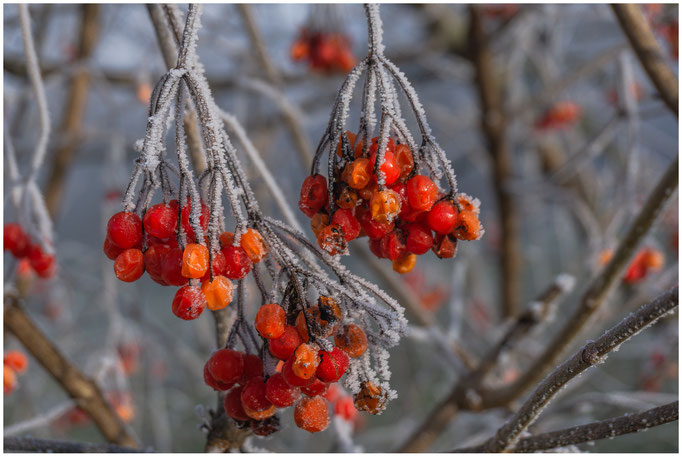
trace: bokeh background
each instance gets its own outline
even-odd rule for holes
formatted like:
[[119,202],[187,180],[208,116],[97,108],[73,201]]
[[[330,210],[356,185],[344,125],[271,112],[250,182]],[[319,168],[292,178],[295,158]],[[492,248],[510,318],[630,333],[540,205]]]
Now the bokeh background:
[[[393,387],[400,395],[380,417],[359,414],[354,422],[353,445],[364,451],[391,451],[416,427],[463,373],[463,363],[446,348],[456,343],[474,358],[481,357],[506,329],[501,304],[499,260],[503,244],[495,190],[501,185],[511,196],[520,225],[519,302],[522,310],[562,272],[575,277],[575,289],[559,303],[552,321],[545,323],[519,346],[488,379],[491,386],[511,382],[543,348],[549,334],[569,315],[606,252],[612,249],[644,199],[678,151],[677,119],[669,113],[646,77],[607,5],[486,6],[482,10],[499,82],[503,83],[503,104],[509,117],[505,138],[510,158],[509,173],[503,184],[492,177],[493,160],[480,127],[481,111],[473,67],[461,53],[467,36],[467,5],[383,5],[385,54],[404,71],[421,97],[436,138],[453,164],[462,191],[480,198],[485,235],[479,243],[462,243],[454,261],[423,255],[414,271],[396,281],[418,304],[407,314],[414,326],[392,354]],[[133,284],[119,283],[101,249],[108,217],[117,211],[135,159],[134,142],[144,136],[149,91],[166,69],[145,5],[53,5],[30,6],[53,128],[48,154],[39,179],[54,216],[58,276],[41,281],[5,254],[5,287],[24,287],[28,312],[74,363],[100,382],[140,442],[159,451],[201,451],[205,440],[198,417],[215,404],[215,394],[202,381],[202,365],[214,347],[213,324],[208,313],[189,323],[176,318],[169,309],[174,291],[145,278]],[[243,12],[236,5],[206,5],[197,50],[219,106],[237,116],[295,209],[301,182],[309,172],[285,115],[296,117],[309,148],[318,144],[345,72],[322,70],[289,55],[303,27],[344,34],[356,59],[366,55],[367,30],[362,5],[346,4],[323,6],[290,4],[250,5],[250,12],[282,84],[273,86],[246,29]],[[638,336],[602,364],[573,381],[530,428],[532,432],[548,431],[646,409],[678,399],[678,317],[674,314]],[[41,437],[100,442],[98,432],[30,356],[28,369],[12,392],[4,395],[4,431]],[[596,337],[636,307],[678,283],[678,204],[675,196],[644,244],[663,255],[665,265],[633,281],[624,281],[575,345]],[[21,167],[26,166],[35,146],[38,118],[26,73],[17,6],[4,4],[4,131],[14,144]],[[476,444],[490,436],[504,421],[507,411],[460,414],[430,448],[436,452]],[[333,451],[341,449],[333,428],[314,436],[294,427],[291,411],[283,412],[283,430],[267,439],[253,438],[248,446],[275,451]],[[672,423],[643,433],[578,446],[572,450],[611,452],[672,452],[678,450],[678,424]],[[645,8],[671,64],[677,73],[677,5]],[[388,261],[379,262],[383,275],[355,250],[342,263],[395,294],[395,276]],[[67,120],[75,75],[84,69],[89,77],[83,113],[74,125]],[[282,216],[246,155],[241,156],[265,215]],[[8,201],[9,181],[4,178],[4,222],[18,219]],[[73,154],[60,176],[54,157],[66,146]],[[436,323],[435,332],[420,326],[415,311]],[[4,351],[21,347],[11,336],[4,335]],[[349,125],[357,125],[358,109],[353,104]],[[310,237],[307,218],[295,211]],[[82,35],[85,17],[94,30]]]

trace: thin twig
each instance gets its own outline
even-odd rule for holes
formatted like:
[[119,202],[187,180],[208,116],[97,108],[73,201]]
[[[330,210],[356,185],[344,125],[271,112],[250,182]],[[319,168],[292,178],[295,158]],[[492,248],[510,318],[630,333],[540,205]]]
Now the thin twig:
[[33,322],[21,307],[17,298],[5,294],[4,326],[6,330],[16,336],[26,349],[46,370],[74,400],[78,407],[91,417],[94,423],[103,435],[109,442],[125,446],[135,447],[136,443],[127,431],[120,419],[104,397],[99,387],[89,378],[79,371],[77,367],[71,364]]
[[136,453],[151,452],[151,450],[142,450],[110,444],[100,443],[93,443],[43,439],[28,437],[6,437],[4,440],[4,451],[46,453]]
[[674,73],[669,67],[657,41],[644,15],[637,4],[612,4],[611,6],[618,21],[640,62],[668,108],[677,116],[678,112],[678,81]]

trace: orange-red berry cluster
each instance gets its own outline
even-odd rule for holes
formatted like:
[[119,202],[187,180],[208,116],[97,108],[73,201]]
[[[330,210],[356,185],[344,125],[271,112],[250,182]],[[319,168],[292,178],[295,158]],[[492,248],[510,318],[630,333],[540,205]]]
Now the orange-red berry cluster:
[[46,253],[38,243],[32,243],[30,237],[18,223],[9,223],[4,225],[3,236],[4,250],[9,252],[16,258],[22,260],[28,260],[28,264],[35,273],[42,278],[48,278],[53,277],[56,272],[56,263],[54,255]]
[[311,69],[323,72],[329,72],[336,71],[346,73],[350,72],[356,64],[356,60],[352,52],[350,41],[344,34],[338,33],[328,33],[320,31],[311,31],[304,28],[295,42],[291,46],[290,53],[292,60],[297,61],[307,60]]
[[8,352],[4,355],[3,364],[3,378],[4,394],[9,394],[17,387],[17,375],[25,372],[28,366],[28,360],[23,352],[13,350]]
[[[645,247],[639,250],[629,265],[622,279],[626,283],[631,284],[635,284],[643,280],[652,272],[661,270],[665,263],[665,258],[662,252],[652,247]],[[606,264],[613,256],[613,249],[606,249],[600,253],[599,260],[600,265]]]
[[535,123],[535,128],[539,130],[555,130],[569,127],[576,123],[582,113],[582,108],[576,103],[569,101],[562,101],[556,103],[546,110]]
[[[209,255],[208,242],[201,244],[196,241],[193,230],[189,222],[190,208],[189,202],[181,211],[181,223],[188,242],[182,249],[178,244],[178,203],[174,200],[167,204],[162,203],[149,207],[142,220],[133,212],[120,212],[113,215],[109,220],[103,249],[108,258],[114,260],[114,271],[119,280],[130,282],[140,279],[146,270],[152,280],[164,286],[179,286],[172,303],[172,310],[175,315],[186,320],[196,319],[207,306],[211,310],[224,309],[233,299],[234,286],[231,280],[240,280],[250,272],[253,264],[261,261],[268,253],[267,245],[258,231],[250,228],[241,236],[239,245],[234,245],[234,234],[225,231],[220,237],[221,249]],[[202,204],[200,223],[204,231],[208,225],[208,208]],[[146,235],[147,249],[143,251],[143,239]]]
[[[378,146],[378,138],[373,138],[366,157],[363,153],[363,144],[350,132],[345,132],[355,158],[336,170],[334,194],[336,208],[331,217],[326,178],[320,174],[308,176],[301,187],[299,209],[311,219],[311,227],[321,248],[332,255],[346,253],[348,241],[364,236],[368,236],[370,249],[377,257],[391,259],[395,272],[406,273],[412,270],[416,264],[417,257],[431,250],[440,258],[449,258],[455,255],[457,240],[478,240],[483,232],[479,219],[478,202],[464,194],[458,194],[452,199],[440,192],[437,185],[427,176],[414,173],[414,158],[412,152],[406,144],[398,144],[389,137],[384,155],[384,163],[378,168],[384,174],[386,187],[380,188],[374,172]],[[337,154],[342,157],[340,140]]]
[[[285,310],[279,304],[269,303],[260,307],[255,318],[255,329],[267,342],[269,354],[280,361],[276,372],[265,375],[262,361],[258,356],[229,349],[221,349],[215,352],[205,365],[204,378],[207,385],[217,390],[229,390],[225,398],[224,406],[227,416],[242,422],[249,421],[254,430],[261,427],[261,422],[273,417],[278,409],[293,406],[296,426],[312,433],[325,430],[329,422],[329,405],[323,396],[344,374],[348,368],[351,358],[361,357],[367,349],[368,343],[366,334],[357,324],[342,322],[344,315],[337,303],[332,297],[320,296],[316,305],[298,313],[294,325],[288,325]],[[355,401],[356,408],[375,414],[383,409],[386,397],[382,389],[366,382]],[[325,351],[319,344],[319,340],[332,337],[335,345],[331,351]],[[271,425],[267,430],[274,432],[277,428]]]

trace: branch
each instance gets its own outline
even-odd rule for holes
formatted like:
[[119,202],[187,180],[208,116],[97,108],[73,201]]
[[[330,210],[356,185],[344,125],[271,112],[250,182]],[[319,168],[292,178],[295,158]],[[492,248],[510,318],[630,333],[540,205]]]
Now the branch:
[[539,385],[529,398],[519,410],[485,445],[485,451],[490,452],[501,452],[509,450],[515,446],[521,435],[537,418],[542,411],[566,384],[581,373],[591,367],[603,362],[611,351],[616,350],[622,344],[666,314],[674,310],[678,305],[678,288],[674,287],[651,302],[641,307],[595,341],[587,343],[572,356],[552,371]]
[[37,453],[138,453],[149,452],[152,450],[142,450],[110,444],[100,443],[91,443],[56,440],[40,439],[29,437],[6,437],[4,440],[4,451],[36,452]]
[[15,335],[20,342],[73,399],[80,409],[89,415],[102,434],[109,442],[121,445],[136,447],[133,438],[129,435],[120,419],[103,396],[101,391],[94,381],[87,377],[68,361],[45,335],[41,331],[24,311],[15,297],[5,294],[4,326],[6,330]]
[[641,11],[639,5],[633,4],[612,4],[611,6],[621,27],[626,35],[634,51],[653,84],[657,89],[668,108],[677,116],[678,112],[678,82],[675,75],[668,65],[657,41],[645,17]]
[[[645,431],[650,428],[679,420],[679,406],[677,401],[636,414],[628,414],[614,418],[523,438],[512,448],[509,452],[534,452],[562,447],[604,439],[611,439],[617,436]],[[457,449],[452,453],[470,453],[485,452],[483,445],[474,447]]]

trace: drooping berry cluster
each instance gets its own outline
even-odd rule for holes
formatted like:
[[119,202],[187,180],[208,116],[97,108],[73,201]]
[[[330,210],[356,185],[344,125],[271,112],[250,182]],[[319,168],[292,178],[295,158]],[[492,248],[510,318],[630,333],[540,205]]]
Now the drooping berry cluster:
[[56,272],[56,263],[55,256],[46,252],[39,243],[32,242],[30,236],[23,230],[22,226],[16,223],[9,223],[4,225],[3,234],[4,250],[10,252],[16,259],[27,259],[32,270],[41,278],[50,278],[54,276]]
[[[383,54],[381,39],[381,22],[376,5],[366,5],[370,39],[369,55],[356,66],[346,79],[340,90],[328,124],[316,152],[311,174],[303,182],[300,193],[299,209],[311,219],[311,226],[320,247],[331,255],[347,254],[348,241],[367,235],[370,249],[377,257],[391,259],[395,272],[404,273],[413,270],[418,256],[432,250],[441,259],[455,256],[457,240],[477,240],[484,234],[479,219],[479,201],[458,192],[454,173],[444,152],[433,138],[417,95],[404,75]],[[364,71],[367,71],[362,96],[362,104],[358,134],[344,129],[355,86]],[[396,83],[405,95],[416,118],[422,141],[418,147],[402,118]],[[380,96],[381,118],[377,136],[371,138],[375,132],[377,91]],[[325,151],[328,155],[327,178],[318,172]],[[450,189],[441,189],[439,182],[444,174]]]
[[327,33],[323,31],[313,31],[306,28],[303,28],[295,42],[291,45],[290,54],[293,61],[307,61],[312,70],[323,72],[332,72],[336,71],[346,73],[350,71],[354,67],[356,60],[353,54],[349,38],[345,35],[340,33]]
[[17,375],[22,374],[25,372],[28,366],[28,360],[25,354],[20,351],[12,350],[5,353],[3,360],[3,394],[10,394],[16,387],[18,383],[17,379]]

